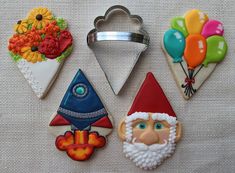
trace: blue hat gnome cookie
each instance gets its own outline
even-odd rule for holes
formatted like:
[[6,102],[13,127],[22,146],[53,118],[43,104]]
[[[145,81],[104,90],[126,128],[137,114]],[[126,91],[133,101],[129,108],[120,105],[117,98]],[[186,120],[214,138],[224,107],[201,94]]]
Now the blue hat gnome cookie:
[[47,8],[43,7],[39,7],[37,8],[33,8],[29,13],[26,18],[17,21],[14,27],[15,34],[9,39],[9,43],[8,47],[9,53],[13,60],[17,65],[20,71],[24,76],[28,82],[32,89],[39,98],[43,98],[46,94],[56,78],[58,73],[62,66],[65,59],[70,55],[72,51],[72,47],[73,39],[71,34],[68,30],[68,24],[63,18],[57,17]]
[[55,144],[58,150],[65,151],[70,158],[77,161],[84,161],[89,159],[92,155],[96,149],[100,148],[105,146],[106,142],[106,136],[111,132],[113,127],[112,122],[112,118],[104,106],[96,92],[82,71],[78,69],[78,71],[74,78],[70,84],[66,92],[56,113],[52,115],[49,125],[49,131],[56,136]]
[[194,9],[185,13],[184,17],[174,17],[171,21],[171,28],[164,33],[162,46],[166,56],[166,58],[182,94],[185,99],[188,99],[193,96],[198,89],[209,76],[213,71],[218,63],[222,61],[225,57],[227,52],[228,47],[225,38],[223,37],[224,31],[223,25],[220,21],[209,19],[207,15],[201,11],[196,9]]

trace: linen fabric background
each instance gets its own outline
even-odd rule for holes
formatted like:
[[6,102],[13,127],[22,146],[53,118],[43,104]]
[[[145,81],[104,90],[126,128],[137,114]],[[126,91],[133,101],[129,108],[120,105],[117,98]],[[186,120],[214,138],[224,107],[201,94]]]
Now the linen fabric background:
[[[42,1],[20,0],[14,1],[0,0],[0,13],[1,17],[0,26],[0,147],[0,173],[7,173],[15,172],[20,173],[78,173],[93,172],[97,173],[112,172],[144,172],[127,159],[122,152],[122,144],[117,137],[117,127],[120,120],[127,112],[147,72],[152,71],[163,89],[183,126],[183,139],[178,143],[175,154],[152,172],[167,173],[209,173],[235,173],[235,60],[234,56],[235,51],[235,0],[212,0],[208,1],[202,0],[153,0],[143,1],[139,0],[133,1],[106,1],[100,0],[93,1],[89,0],[79,1],[72,0]],[[196,7],[207,13],[210,18],[222,21],[225,28],[225,35],[229,48],[226,59],[220,63],[209,78],[191,100],[185,101],[180,94],[166,61],[160,45],[163,33],[169,28],[169,21],[174,16],[183,15],[185,11]],[[30,9],[39,6],[45,6],[52,10],[55,15],[65,18],[69,23],[69,28],[74,38],[74,50],[72,54],[66,61],[56,81],[45,99],[41,100],[37,98],[16,66],[9,56],[7,48],[8,40],[13,33],[13,24],[20,19],[24,18]],[[108,138],[108,142],[106,147],[95,152],[94,157],[86,162],[76,162],[67,157],[66,153],[58,151],[54,146],[55,138],[48,132],[47,127],[50,116],[56,111],[67,88],[78,69],[82,69],[97,91],[107,108],[114,118],[115,126],[113,132]],[[139,15],[143,18],[145,30],[149,33],[151,41],[149,49],[141,56],[119,96],[114,95],[93,53],[86,44],[87,33],[94,27],[93,22],[96,17],[104,14],[109,7],[118,4],[127,7],[131,13]],[[110,62],[110,66],[116,65]]]

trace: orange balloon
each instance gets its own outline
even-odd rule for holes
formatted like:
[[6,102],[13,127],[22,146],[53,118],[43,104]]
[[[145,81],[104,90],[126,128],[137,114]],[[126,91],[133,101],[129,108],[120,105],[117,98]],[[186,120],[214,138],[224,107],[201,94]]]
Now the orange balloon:
[[203,60],[205,59],[207,47],[206,42],[206,40],[202,35],[198,34],[190,34],[186,39],[186,46],[184,52],[184,58],[187,63],[189,69],[193,69],[197,67],[198,65],[202,64]]

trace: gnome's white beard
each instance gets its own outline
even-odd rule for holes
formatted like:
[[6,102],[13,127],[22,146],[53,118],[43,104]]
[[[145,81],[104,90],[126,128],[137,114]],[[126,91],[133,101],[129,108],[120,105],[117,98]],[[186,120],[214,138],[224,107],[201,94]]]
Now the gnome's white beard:
[[150,170],[155,168],[159,165],[168,157],[174,152],[175,148],[175,143],[176,131],[175,133],[176,127],[174,126],[170,128],[170,132],[169,139],[168,141],[164,141],[164,144],[157,144],[147,145],[143,143],[135,143],[135,138],[130,142],[124,142],[123,145],[123,151],[126,155],[126,157],[130,158],[136,165],[137,166],[146,170]]

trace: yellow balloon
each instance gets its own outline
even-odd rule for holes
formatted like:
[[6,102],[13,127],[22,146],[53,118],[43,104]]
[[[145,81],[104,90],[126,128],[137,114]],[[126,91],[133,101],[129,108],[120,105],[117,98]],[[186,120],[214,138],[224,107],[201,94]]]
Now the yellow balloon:
[[185,22],[187,29],[188,33],[191,34],[200,34],[202,30],[203,26],[208,20],[208,16],[204,13],[199,10],[195,9],[188,11],[185,15]]

